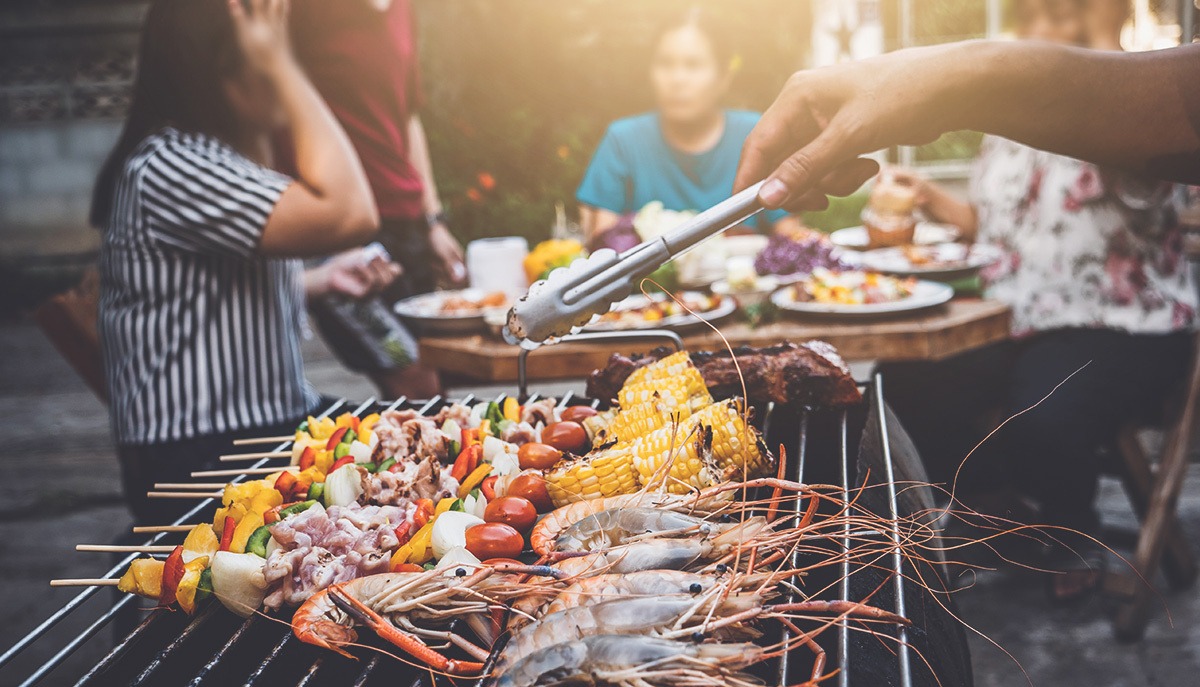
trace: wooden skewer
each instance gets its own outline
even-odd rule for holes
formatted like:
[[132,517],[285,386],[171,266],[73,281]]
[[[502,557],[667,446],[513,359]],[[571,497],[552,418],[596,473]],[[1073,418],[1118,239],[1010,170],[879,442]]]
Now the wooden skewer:
[[254,438],[236,438],[233,441],[234,446],[252,446],[257,443],[281,443],[294,440],[295,436],[289,435],[287,436],[262,436]]
[[210,482],[212,483],[155,483],[154,488],[158,490],[172,490],[205,489],[209,490],[218,489],[222,489],[227,485],[224,483]]
[[117,586],[120,579],[110,578],[80,578],[78,579],[53,579],[49,582],[51,587],[99,586]]
[[195,499],[218,498],[222,497],[222,492],[201,492],[179,491],[147,491],[147,498],[189,499]]
[[198,471],[190,473],[192,477],[230,477],[242,475],[267,475],[283,471],[298,472],[297,466],[280,466],[278,467],[267,467],[223,470]]
[[190,532],[194,525],[162,525],[160,526],[134,526],[131,531],[136,534],[147,533],[157,533]]
[[245,453],[221,455],[218,459],[223,462],[249,461],[267,458],[291,458],[291,451],[284,452],[269,452]]
[[130,553],[171,553],[176,547],[172,545],[109,545],[87,544],[78,544],[75,551],[84,552]]

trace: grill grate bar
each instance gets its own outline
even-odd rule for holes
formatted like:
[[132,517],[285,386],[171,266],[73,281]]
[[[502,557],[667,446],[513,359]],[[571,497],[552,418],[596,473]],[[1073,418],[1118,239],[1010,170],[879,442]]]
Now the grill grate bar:
[[270,666],[287,648],[289,644],[293,641],[294,635],[289,631],[283,634],[281,638],[272,648],[266,657],[261,663],[247,678],[244,683],[244,687],[249,687],[258,681],[266,672]]
[[119,642],[114,647],[101,661],[82,676],[77,684],[82,684],[103,673],[107,668],[113,664],[144,634],[153,626],[167,616],[159,613],[151,613],[131,632]]
[[376,655],[369,660],[354,683],[352,687],[363,687],[371,677],[378,666],[381,660],[380,656]]
[[[803,408],[800,412],[797,434],[797,448],[795,460],[796,467],[786,477],[798,483],[803,483],[805,458],[807,446],[808,422],[808,410]],[[790,666],[790,652],[783,652],[779,658],[778,685],[787,685]],[[802,507],[801,498],[798,494],[793,503],[794,513],[793,526],[798,526],[802,515]],[[773,402],[768,405],[767,413],[764,421],[763,436],[767,436],[770,422],[774,408]],[[786,644],[791,638],[791,631],[786,627],[781,627],[781,641]],[[790,563],[794,569],[798,567],[799,553],[794,551],[790,557]],[[792,604],[796,599],[795,592],[789,590],[786,596],[787,602]]]
[[318,657],[302,677],[297,684],[297,687],[307,687],[312,681],[323,663],[323,657]]
[[201,684],[207,676],[225,657],[230,649],[248,632],[250,627],[255,623],[257,616],[253,615],[248,618],[243,623],[218,650],[209,661],[199,669],[194,677],[189,684],[189,687],[196,687]]
[[[896,597],[896,614],[907,618],[903,562],[898,521],[899,513],[896,486],[883,392],[882,376],[877,373],[874,378],[876,409],[878,411],[888,494],[889,515],[891,523],[889,535],[894,546],[892,553],[893,579]],[[907,628],[901,625],[898,629],[898,655],[900,670],[901,687],[911,687],[912,681]]]
[[[839,666],[838,683],[841,687],[850,687],[849,657],[850,639],[850,622],[848,618],[841,621],[838,628],[838,662]],[[847,412],[842,412],[839,430],[839,438],[843,503],[850,504],[850,492],[847,417]],[[842,549],[844,556],[841,566],[840,598],[850,600],[850,584],[851,566],[849,553],[851,529],[848,520],[843,525]]]
[[201,613],[192,620],[178,636],[151,660],[144,670],[132,681],[130,685],[139,685],[145,681],[162,665],[163,661],[188,640],[191,636],[195,632],[214,615],[215,605],[209,604]]
[[20,687],[28,687],[36,684],[55,668],[68,656],[110,622],[122,609],[137,597],[127,596],[118,600],[111,608],[73,639],[22,683]]

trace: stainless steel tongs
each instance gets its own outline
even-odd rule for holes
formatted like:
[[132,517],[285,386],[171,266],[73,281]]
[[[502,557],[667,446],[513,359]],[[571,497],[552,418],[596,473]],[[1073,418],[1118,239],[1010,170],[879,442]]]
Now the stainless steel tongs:
[[526,294],[517,301],[509,312],[503,336],[510,343],[529,349],[535,348],[550,339],[567,335],[588,323],[594,315],[605,313],[616,303],[627,297],[638,283],[665,263],[728,228],[744,221],[763,209],[758,200],[759,182],[698,215],[659,238],[644,242],[620,254],[610,249],[599,249],[585,259],[576,260],[570,266],[552,271],[547,279],[534,283]]

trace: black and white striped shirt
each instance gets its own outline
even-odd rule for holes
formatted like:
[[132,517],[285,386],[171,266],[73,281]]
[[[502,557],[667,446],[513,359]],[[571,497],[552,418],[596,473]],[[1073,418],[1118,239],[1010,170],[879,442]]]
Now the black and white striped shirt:
[[302,268],[299,260],[266,258],[256,252],[265,224],[290,179],[251,161],[215,138],[168,128],[144,140],[126,162],[101,250],[102,289],[99,322],[116,440],[125,445],[159,443],[289,422],[303,415],[318,399],[305,379],[300,348],[304,314]]

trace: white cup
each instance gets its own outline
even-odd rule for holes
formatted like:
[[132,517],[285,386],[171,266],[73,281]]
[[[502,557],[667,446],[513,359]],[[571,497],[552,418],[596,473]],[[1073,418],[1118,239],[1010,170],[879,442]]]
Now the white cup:
[[528,284],[523,264],[524,259],[528,254],[528,245],[526,239],[519,237],[498,237],[475,240],[468,244],[466,251],[466,266],[471,287],[485,292],[502,291],[514,300],[525,293]]

